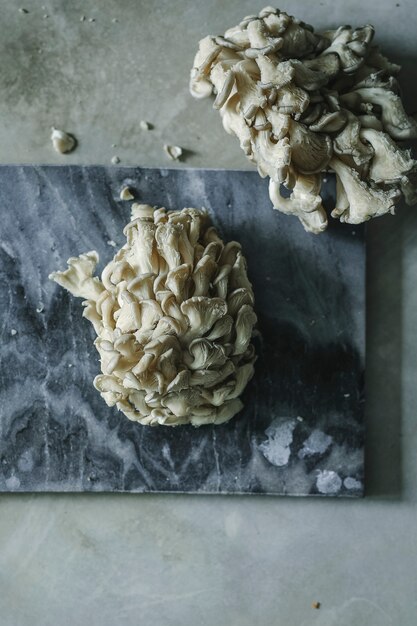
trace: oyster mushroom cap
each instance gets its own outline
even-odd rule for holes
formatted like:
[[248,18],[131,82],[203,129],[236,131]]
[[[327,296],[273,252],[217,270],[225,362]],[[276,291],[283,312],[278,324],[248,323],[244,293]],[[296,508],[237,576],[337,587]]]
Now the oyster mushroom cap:
[[385,130],[393,139],[400,140],[417,139],[417,122],[405,113],[403,105],[400,96],[381,87],[357,88],[353,93],[360,98],[362,102],[379,105],[381,108],[381,121]]
[[394,212],[395,205],[398,201],[400,194],[397,189],[390,189],[386,191],[366,183],[360,178],[358,172],[344,163],[338,157],[333,157],[330,162],[329,165],[336,174],[339,180],[339,184],[343,186],[345,196],[344,201],[344,205],[348,204],[343,213],[337,212],[337,216],[344,222],[352,224],[358,224],[368,220],[373,217],[380,216],[388,212]]
[[321,171],[326,168],[333,152],[332,142],[329,136],[325,134],[319,134],[311,131],[304,125],[294,121],[291,121],[289,133],[292,160],[297,169],[303,174],[313,174]]
[[260,55],[255,59],[260,71],[260,86],[264,89],[274,87],[279,89],[293,80],[295,75],[295,68],[288,62],[275,63],[267,56]]
[[54,272],[50,274],[48,278],[56,282],[77,297],[86,298],[95,302],[103,292],[104,288],[101,282],[97,277],[92,277],[99,260],[99,254],[95,251],[91,251],[76,257],[71,257],[68,261],[68,269],[62,272]]
[[200,41],[199,48],[194,60],[194,65],[191,71],[190,82],[190,93],[196,98],[204,98],[210,96],[213,90],[213,86],[208,77],[213,63],[220,52],[221,48],[211,37],[207,36]]
[[131,420],[147,425],[165,425],[222,423],[235,415],[243,406],[238,397],[254,373],[255,355],[251,340],[256,318],[253,308],[253,295],[240,245],[236,241],[224,245],[211,225],[205,212],[190,208],[170,213],[147,205],[135,205],[132,209],[132,220],[124,230],[127,242],[103,270],[102,281],[92,276],[98,261],[97,253],[91,252],[69,260],[69,267],[65,271],[52,273],[50,278],[78,297],[84,298],[85,317],[93,323],[97,336],[95,344],[100,356],[102,374],[95,378],[94,384],[108,405],[117,407]]
[[321,74],[325,74],[329,80],[337,76],[339,72],[340,68],[340,62],[338,54],[334,52],[327,51],[327,53],[319,55],[318,57],[312,58],[303,59],[303,66],[311,71],[317,72]]
[[348,74],[354,73],[363,64],[375,31],[371,25],[368,25],[354,30],[349,26],[343,26],[334,31],[328,31],[322,35],[326,38],[329,37],[332,43],[321,53],[325,55],[334,53],[338,55],[343,71]]
[[299,218],[306,231],[318,234],[327,228],[327,216],[322,204],[322,200],[319,194],[321,185],[321,175],[298,175],[289,198],[285,198],[281,195],[280,186],[275,181],[271,180],[269,184],[269,195],[275,209],[277,209],[289,215],[294,215]]
[[376,183],[391,183],[400,182],[403,176],[407,174],[414,169],[416,165],[409,150],[401,150],[391,138],[387,134],[371,128],[363,128],[360,133],[361,139],[367,142],[372,146],[374,153],[371,163],[369,173],[370,178]]
[[231,97],[229,99],[221,109],[220,112],[224,129],[229,134],[233,134],[239,138],[240,146],[246,155],[250,155],[252,152],[251,141],[253,132],[240,113],[240,99],[239,94],[236,93]]
[[272,140],[270,130],[264,130],[259,132],[252,142],[252,149],[256,159],[259,174],[263,177],[269,176],[273,180],[277,182],[284,182],[287,176],[288,169],[291,159],[291,150],[289,140],[287,136],[275,143]]
[[334,152],[340,156],[351,157],[354,164],[360,168],[367,165],[372,158],[374,153],[372,146],[366,143],[363,143],[360,136],[360,122],[352,113],[345,111],[347,122],[343,129],[335,137],[333,143]]

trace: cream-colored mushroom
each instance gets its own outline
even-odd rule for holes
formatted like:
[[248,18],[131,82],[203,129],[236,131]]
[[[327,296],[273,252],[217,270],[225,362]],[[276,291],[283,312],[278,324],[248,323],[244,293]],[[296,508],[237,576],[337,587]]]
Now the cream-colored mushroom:
[[132,221],[123,229],[128,241],[102,271],[102,281],[92,275],[99,259],[97,253],[91,252],[69,260],[69,269],[52,273],[49,277],[75,295],[84,298],[85,317],[93,323],[97,336],[95,344],[100,356],[102,374],[95,378],[94,384],[108,405],[117,407],[131,420],[147,425],[164,425],[221,423],[233,417],[243,407],[239,397],[253,374],[255,357],[251,339],[256,316],[253,310],[253,295],[240,245],[236,241],[224,245],[211,225],[206,213],[193,209],[171,212],[136,203],[132,208]]
[[374,153],[372,146],[361,141],[360,134],[360,121],[351,112],[346,112],[347,122],[343,130],[334,137],[333,145],[335,153],[341,156],[352,159],[354,165],[358,168],[365,168],[372,158]]
[[285,199],[280,192],[280,185],[271,179],[269,186],[269,195],[275,209],[277,209],[289,215],[294,215],[298,217],[306,230],[316,234],[321,232],[327,228],[327,218],[326,213],[322,205],[322,200],[319,194],[321,186],[321,175],[315,175],[301,175],[297,176],[291,195]]
[[331,43],[322,53],[322,55],[333,54],[337,54],[340,60],[343,71],[349,74],[354,73],[363,64],[375,31],[372,26],[367,25],[362,28],[353,30],[348,26],[343,26],[334,31],[328,31],[323,34],[325,38],[330,37]]
[[99,259],[97,252],[91,251],[76,257],[71,257],[68,261],[68,269],[62,272],[53,272],[49,277],[77,297],[97,299],[102,293],[104,289],[101,282],[97,277],[92,277]]
[[289,133],[289,142],[291,146],[291,159],[296,168],[303,174],[313,174],[321,171],[326,168],[333,152],[332,142],[329,136],[325,134],[321,134],[310,131],[306,126],[295,121],[291,121]]
[[357,88],[354,93],[361,97],[363,102],[375,104],[380,106],[382,111],[381,115],[381,119],[384,129],[393,139],[400,140],[414,139],[417,138],[417,122],[406,114],[401,100],[400,96],[381,87]]
[[210,37],[206,37],[200,41],[199,50],[194,60],[194,66],[191,73],[190,90],[193,96],[197,98],[203,98],[209,96],[213,90],[213,85],[208,77],[213,63],[221,51],[221,47]]
[[362,128],[360,135],[361,139],[367,142],[372,146],[374,154],[369,171],[370,178],[376,183],[384,183],[388,184],[398,182],[407,174],[414,169],[416,165],[412,158],[409,150],[403,150],[399,149],[395,142],[387,134],[371,128]]
[[[226,132],[236,135],[244,152],[262,177],[269,176],[272,180],[270,191],[275,207],[286,213],[297,215],[306,229],[313,232],[320,232],[327,226],[327,218],[320,199],[320,178],[314,174],[331,169],[329,163],[333,154],[353,172],[351,176],[376,196],[377,209],[351,208],[341,182],[337,186],[338,190],[333,217],[365,220],[391,210],[394,202],[398,202],[402,194],[411,203],[415,197],[415,162],[408,158],[410,170],[404,171],[405,163],[399,164],[399,153],[393,158],[393,145],[384,140],[377,141],[371,132],[365,139],[367,130],[384,131],[395,140],[408,139],[417,135],[417,123],[406,115],[399,95],[396,77],[400,68],[386,59],[372,43],[374,28],[369,25],[359,28],[344,27],[315,33],[312,27],[269,5],[256,15],[246,16],[237,26],[227,29],[223,36],[209,37],[201,40],[191,75],[191,91],[197,98],[215,93],[214,107],[219,110]],[[280,197],[280,183],[293,190],[289,199]],[[385,196],[383,186],[396,186]],[[373,177],[377,177],[380,187],[376,186]]]
[[330,166],[337,175],[340,182],[344,189],[343,205],[348,205],[341,214],[338,206],[337,215],[341,221],[353,224],[358,224],[375,217],[394,211],[396,203],[400,195],[398,189],[392,189],[385,191],[363,181],[355,170],[344,163],[338,157],[333,157],[330,162]]

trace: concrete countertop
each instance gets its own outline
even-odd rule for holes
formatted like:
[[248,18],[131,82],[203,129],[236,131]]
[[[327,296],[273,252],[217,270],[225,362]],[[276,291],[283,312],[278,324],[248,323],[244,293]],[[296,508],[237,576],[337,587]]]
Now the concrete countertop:
[[[373,222],[369,227],[367,378],[367,497],[360,501],[249,497],[142,496],[100,495],[3,495],[0,499],[0,620],[5,626],[134,625],[206,625],[415,626],[417,607],[417,444],[417,383],[417,291],[417,215],[412,207]],[[235,139],[226,135],[208,101],[194,101],[188,94],[188,77],[198,40],[207,33],[220,33],[246,15],[260,10],[265,3],[233,0],[226,3],[211,1],[113,2],[30,0],[22,5],[1,0],[0,47],[0,163],[108,163],[115,154],[124,165],[170,166],[161,146],[171,142],[186,148],[186,159],[177,166],[249,168]],[[296,0],[279,7],[320,28],[374,23],[377,41],[388,56],[403,65],[401,80],[408,112],[416,110],[416,9],[413,0],[388,1],[330,0],[309,4]],[[64,157],[53,152],[49,139],[52,124],[74,133],[80,143],[74,153]],[[150,132],[139,129],[142,118],[155,126]],[[319,610],[310,607],[314,601],[322,603]]]

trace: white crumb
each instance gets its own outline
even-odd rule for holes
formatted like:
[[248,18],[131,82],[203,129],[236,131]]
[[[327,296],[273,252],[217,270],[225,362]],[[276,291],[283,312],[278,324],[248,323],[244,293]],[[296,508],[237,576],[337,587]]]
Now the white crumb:
[[171,160],[177,160],[182,156],[183,152],[182,148],[179,146],[164,144],[163,148],[165,152]]
[[69,134],[64,131],[52,127],[51,141],[56,152],[62,154],[66,154],[74,150],[76,143],[74,136]]

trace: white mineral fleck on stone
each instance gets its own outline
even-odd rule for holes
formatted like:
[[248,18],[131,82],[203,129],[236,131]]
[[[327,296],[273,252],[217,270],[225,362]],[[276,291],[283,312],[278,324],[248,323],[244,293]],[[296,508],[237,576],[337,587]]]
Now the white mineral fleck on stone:
[[319,469],[318,477],[316,483],[317,488],[320,493],[327,494],[333,494],[337,493],[340,489],[342,485],[342,480],[339,475],[335,472],[331,470],[326,470],[320,471]]
[[28,450],[22,454],[18,460],[17,465],[18,465],[18,469],[23,472],[29,472],[33,469],[34,463],[33,455],[32,451]]
[[20,481],[18,477],[16,476],[11,476],[5,480],[5,482],[7,489],[11,490],[15,490],[19,488],[20,486]]
[[316,428],[304,442],[302,448],[298,454],[299,458],[303,458],[311,456],[315,454],[323,454],[328,448],[332,442],[332,437],[317,429]]
[[343,483],[346,489],[353,490],[358,490],[362,489],[362,483],[356,479],[352,477],[349,477],[345,478]]
[[13,328],[10,332],[11,336],[15,336],[17,334],[17,330]]
[[268,438],[266,441],[260,444],[259,449],[268,461],[272,464],[279,467],[286,465],[288,463],[291,453],[290,446],[293,440],[293,432],[297,423],[293,418],[283,422],[282,420],[287,418],[279,418],[274,420],[265,432]]
[[108,240],[107,243],[109,246],[116,247],[117,244],[116,243],[114,240]]

